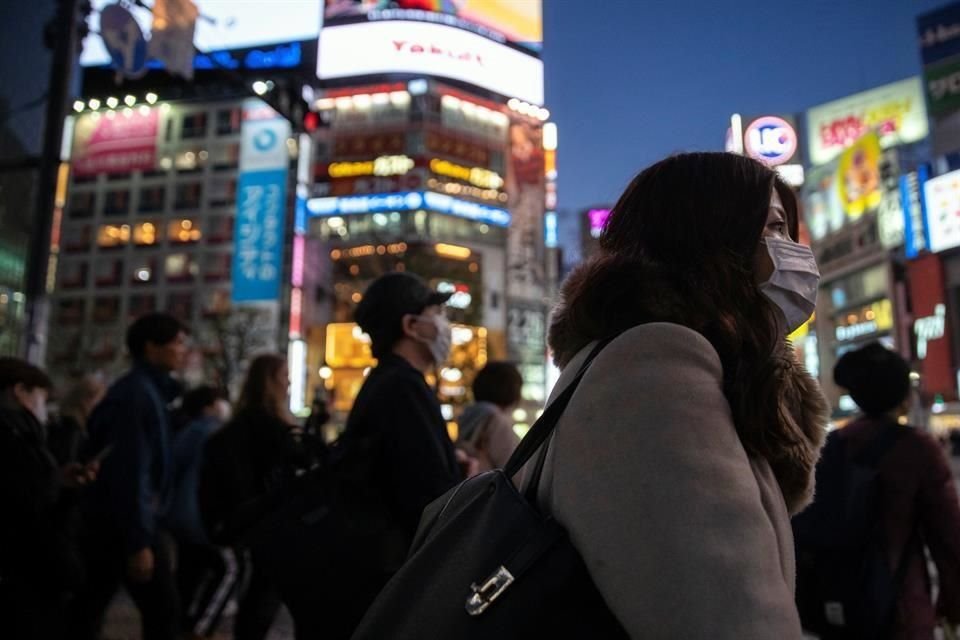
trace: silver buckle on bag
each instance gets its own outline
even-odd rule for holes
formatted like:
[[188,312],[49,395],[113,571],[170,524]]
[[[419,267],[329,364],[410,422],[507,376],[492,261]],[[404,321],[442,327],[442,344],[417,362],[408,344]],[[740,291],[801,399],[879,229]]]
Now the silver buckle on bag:
[[466,612],[473,617],[481,614],[514,582],[514,576],[503,566],[501,566],[479,586],[475,583],[471,584],[471,593],[466,602]]

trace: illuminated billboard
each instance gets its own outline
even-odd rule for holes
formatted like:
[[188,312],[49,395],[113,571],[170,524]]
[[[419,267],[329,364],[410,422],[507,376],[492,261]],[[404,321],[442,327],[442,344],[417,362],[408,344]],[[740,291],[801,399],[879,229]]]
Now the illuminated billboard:
[[846,148],[871,131],[876,132],[884,149],[921,140],[927,137],[929,129],[922,82],[918,76],[907,79],[824,104],[810,109],[807,114],[807,126],[810,163],[815,166],[824,164],[837,157]]
[[341,197],[330,197],[310,198],[305,205],[310,215],[317,217],[342,216],[356,214],[415,211],[425,209],[495,226],[508,227],[511,222],[511,214],[505,209],[484,205],[428,191],[422,191]]
[[443,24],[397,20],[377,22],[368,22],[325,27],[320,37],[317,74],[322,81],[361,76],[400,73],[432,76],[469,83],[508,97],[514,97],[538,105],[544,103],[544,73],[542,60],[534,56],[476,34]]
[[468,30],[498,41],[521,45],[538,52],[542,46],[542,0],[326,0],[324,14],[325,24],[334,25],[360,21],[405,20],[445,24]]
[[942,251],[960,246],[960,171],[955,171],[930,179],[924,186],[924,191],[926,218],[926,231],[929,250],[933,252]]
[[[263,47],[263,52],[251,51],[244,60],[254,63],[244,66],[261,68],[297,66],[291,63],[295,57],[299,65],[300,58],[288,43],[313,40],[318,36],[322,22],[321,0],[311,1],[261,3],[257,2],[231,2],[220,0],[194,0],[200,15],[196,22],[194,43],[199,52],[212,52]],[[83,66],[100,66],[110,64],[111,59],[100,36],[100,12],[109,5],[115,4],[114,0],[92,0],[93,10],[89,19],[91,34],[84,41],[80,61]],[[131,6],[129,10],[145,35],[151,32],[153,16],[149,9]],[[228,60],[213,60],[198,55],[196,68],[212,68],[231,65]]]

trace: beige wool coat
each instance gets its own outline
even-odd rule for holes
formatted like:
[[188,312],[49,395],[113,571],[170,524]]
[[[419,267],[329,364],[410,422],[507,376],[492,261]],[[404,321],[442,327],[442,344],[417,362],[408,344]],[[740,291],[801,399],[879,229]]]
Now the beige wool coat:
[[[658,321],[628,329],[603,350],[587,372],[551,438],[538,496],[541,507],[564,525],[611,610],[633,639],[798,640],[803,636],[794,600],[794,550],[788,507],[768,461],[748,456],[737,434],[722,387],[722,364],[714,348],[701,334],[677,324]],[[554,397],[569,384],[594,345],[588,345],[567,364],[554,392]]]

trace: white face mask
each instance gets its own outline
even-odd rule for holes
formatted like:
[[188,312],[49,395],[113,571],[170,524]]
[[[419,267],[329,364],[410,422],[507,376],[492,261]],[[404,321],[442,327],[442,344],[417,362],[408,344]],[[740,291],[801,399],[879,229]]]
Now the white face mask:
[[760,285],[761,290],[781,311],[785,319],[788,335],[800,327],[814,313],[820,276],[814,254],[809,247],[789,240],[773,237],[769,237],[760,241],[766,246],[775,270],[767,281]]
[[432,339],[424,338],[419,338],[429,349],[435,364],[440,365],[446,361],[450,353],[452,345],[452,329],[446,317],[442,315],[433,315],[431,316],[419,316],[418,319],[426,323],[434,325],[436,331],[435,335]]

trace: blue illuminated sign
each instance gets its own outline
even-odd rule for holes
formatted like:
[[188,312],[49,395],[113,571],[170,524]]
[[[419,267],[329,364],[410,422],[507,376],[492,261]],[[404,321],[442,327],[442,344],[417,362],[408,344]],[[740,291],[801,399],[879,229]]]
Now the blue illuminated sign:
[[289,159],[285,143],[290,134],[290,123],[270,109],[260,100],[252,99],[244,102],[244,121],[241,133],[240,173],[237,184],[237,213],[235,222],[234,249],[232,264],[232,302],[278,301],[280,295],[283,266],[283,244],[287,179]]
[[545,244],[546,248],[554,248],[558,247],[558,224],[556,212],[548,211],[545,215],[544,222]]
[[424,209],[496,226],[509,227],[511,220],[511,215],[507,210],[480,204],[428,191],[367,195],[314,198],[307,201],[307,212],[314,217],[325,217],[358,214],[409,211]]

